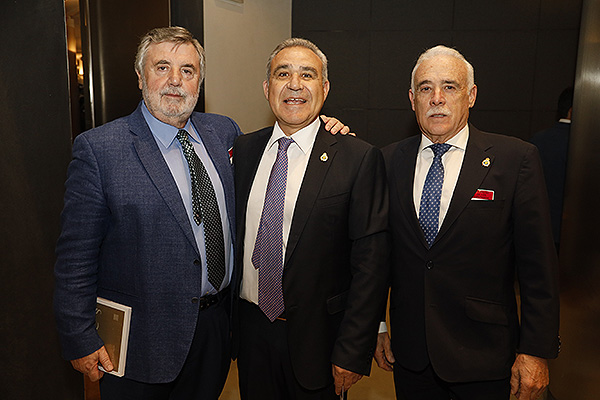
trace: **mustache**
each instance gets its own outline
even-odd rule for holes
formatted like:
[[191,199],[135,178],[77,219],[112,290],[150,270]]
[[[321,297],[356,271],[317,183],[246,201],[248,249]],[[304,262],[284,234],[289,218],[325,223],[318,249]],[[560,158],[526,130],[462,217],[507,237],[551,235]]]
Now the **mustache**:
[[160,92],[161,95],[176,95],[186,98],[188,95],[185,91],[180,88],[169,88]]
[[450,110],[445,107],[441,106],[437,106],[432,108],[427,111],[426,116],[429,117],[436,114],[443,114],[449,116],[452,114]]

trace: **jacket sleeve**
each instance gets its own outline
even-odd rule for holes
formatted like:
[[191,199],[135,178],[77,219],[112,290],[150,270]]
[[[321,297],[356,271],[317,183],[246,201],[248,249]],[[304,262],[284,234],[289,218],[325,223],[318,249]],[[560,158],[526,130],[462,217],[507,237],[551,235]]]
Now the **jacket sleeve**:
[[73,146],[73,158],[69,166],[64,201],[64,207],[61,217],[62,228],[56,249],[54,308],[63,356],[70,360],[82,357],[92,353],[104,345],[95,330],[95,319],[97,276],[100,247],[108,226],[109,212],[103,193],[102,181],[97,160],[85,135],[78,135]]

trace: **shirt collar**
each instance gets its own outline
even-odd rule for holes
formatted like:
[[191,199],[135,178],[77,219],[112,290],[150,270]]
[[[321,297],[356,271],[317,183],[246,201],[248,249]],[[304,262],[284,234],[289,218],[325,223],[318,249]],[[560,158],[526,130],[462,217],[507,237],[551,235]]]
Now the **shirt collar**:
[[[148,109],[144,102],[142,100],[142,113],[151,131],[158,141],[166,148],[170,147],[175,139],[179,129],[171,125],[165,123],[157,119]],[[199,142],[199,138],[189,118],[184,128],[195,142]]]
[[[320,126],[320,118],[316,118],[312,123],[294,133],[288,137],[292,138],[300,150],[305,154],[311,150],[313,144]],[[281,138],[286,136],[279,126],[278,122],[275,122],[273,132],[267,144],[267,149],[269,149]]]
[[[465,151],[467,144],[469,136],[469,127],[467,123],[463,129],[462,129],[454,136],[445,143],[450,144],[451,146],[459,149]],[[421,153],[424,149],[433,144],[431,140],[422,134],[421,136],[421,140],[418,152]]]

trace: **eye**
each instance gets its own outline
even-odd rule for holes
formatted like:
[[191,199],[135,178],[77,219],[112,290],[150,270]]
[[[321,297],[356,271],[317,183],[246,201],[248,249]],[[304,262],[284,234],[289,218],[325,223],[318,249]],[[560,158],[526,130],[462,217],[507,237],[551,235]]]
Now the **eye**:
[[314,75],[310,72],[303,72],[302,74],[302,78],[307,79],[313,79],[314,77]]
[[451,85],[446,85],[445,88],[445,90],[450,91],[455,90],[456,88],[455,86]]
[[158,71],[166,71],[168,68],[168,66],[164,65],[158,65],[157,68]]
[[286,71],[280,71],[277,75],[278,78],[285,78],[289,76],[289,73]]
[[419,92],[426,93],[432,90],[430,89],[432,88],[425,86],[423,86],[418,89]]
[[194,70],[189,68],[183,68],[182,70],[182,74],[188,76],[193,76],[194,72]]

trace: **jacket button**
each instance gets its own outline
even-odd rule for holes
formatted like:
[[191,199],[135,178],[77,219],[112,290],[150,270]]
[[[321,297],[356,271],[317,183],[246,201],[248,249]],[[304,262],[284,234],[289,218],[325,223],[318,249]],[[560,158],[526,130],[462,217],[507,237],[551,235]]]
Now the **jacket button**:
[[201,262],[197,259],[194,260],[194,265],[195,265],[197,266],[201,264]]
[[434,267],[434,262],[430,260],[430,262],[429,260],[426,264],[427,269],[430,270]]
[[193,297],[191,300],[192,303],[196,303],[200,300],[196,297]]

